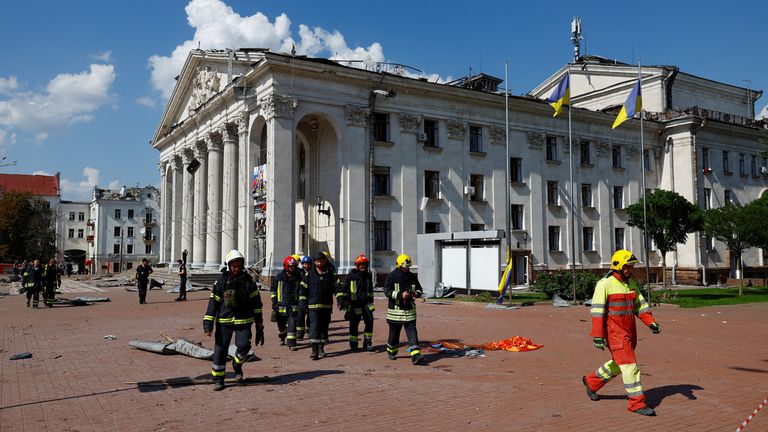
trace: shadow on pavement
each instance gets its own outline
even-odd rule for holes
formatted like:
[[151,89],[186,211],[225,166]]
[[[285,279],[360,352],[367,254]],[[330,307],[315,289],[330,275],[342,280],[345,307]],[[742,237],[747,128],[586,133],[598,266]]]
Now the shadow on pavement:
[[740,371],[751,372],[764,373],[768,373],[768,370],[739,367],[730,367],[730,369]]
[[[228,372],[225,379],[228,387],[246,386],[253,385],[283,385],[298,381],[304,381],[328,375],[335,375],[345,373],[341,370],[312,370],[314,371],[299,372],[273,376],[247,377],[240,383],[235,382],[233,372]],[[143,393],[163,391],[169,388],[176,388],[195,385],[212,385],[211,375],[205,374],[194,377],[178,377],[161,380],[147,381],[132,383],[136,386],[129,389],[137,389]]]
[[696,400],[697,398],[694,394],[694,390],[703,390],[703,388],[697,385],[681,384],[651,388],[645,392],[647,404],[652,408],[660,405],[663,399],[669,396],[680,394],[691,400]]
[[60,401],[76,399],[81,398],[104,395],[108,394],[117,393],[124,391],[134,390],[136,388],[132,386],[131,387],[116,389],[108,390],[97,392],[86,393],[81,395],[76,395],[49,399],[18,404],[14,405],[4,406],[0,406],[0,411],[15,408],[34,405]]

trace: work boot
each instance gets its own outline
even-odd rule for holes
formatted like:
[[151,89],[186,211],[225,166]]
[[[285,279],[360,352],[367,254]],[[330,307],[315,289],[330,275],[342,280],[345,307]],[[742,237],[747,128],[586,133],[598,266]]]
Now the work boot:
[[413,365],[417,365],[421,364],[423,360],[423,356],[420,354],[416,354],[412,356],[412,363]]
[[389,352],[388,353],[388,358],[391,360],[396,360],[397,356],[395,353]]
[[319,356],[318,349],[318,345],[320,344],[315,343],[311,343],[312,350],[312,354],[310,356],[311,359],[314,360],[318,360]]
[[29,300],[28,299],[26,305],[29,309],[31,306],[31,304]]
[[371,340],[365,340],[363,346],[363,350],[371,352],[372,351],[374,351]]
[[297,351],[298,349],[299,348],[295,345],[292,345],[288,347],[290,351]]
[[285,339],[281,337],[279,344],[279,346],[285,346],[286,344]]
[[176,302],[180,301],[184,300],[184,299],[180,297],[178,298],[177,298],[173,301],[178,301]]
[[233,367],[235,374],[235,378],[237,382],[242,382],[244,377],[243,376],[243,369],[242,364],[238,364],[233,358]]
[[216,391],[220,391],[224,389],[225,387],[224,380],[220,380],[216,379],[218,380],[214,380],[213,385],[213,390]]
[[354,342],[350,342],[350,349],[354,352],[360,351],[359,350],[359,348],[358,343]]
[[582,376],[582,382],[586,388],[586,392],[589,398],[593,401],[597,401],[601,398],[600,397],[597,393],[592,390],[591,389],[587,383],[586,378],[585,376]]
[[646,407],[641,408],[634,411],[633,412],[646,416],[656,416],[656,415],[655,411],[651,408],[646,406]]
[[321,358],[325,358],[327,355],[325,351],[324,350],[324,345],[326,344],[321,343],[319,344],[318,345],[318,357]]

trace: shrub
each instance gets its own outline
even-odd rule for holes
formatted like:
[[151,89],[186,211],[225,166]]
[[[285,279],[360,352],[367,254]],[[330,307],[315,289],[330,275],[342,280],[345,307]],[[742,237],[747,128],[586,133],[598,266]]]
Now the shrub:
[[[567,299],[573,299],[572,275],[570,271],[560,271],[556,272],[537,273],[536,280],[533,290],[544,293],[551,299],[556,293],[561,297]],[[591,298],[594,292],[595,285],[601,277],[591,272],[581,271],[576,273],[576,294],[577,300],[583,300]]]

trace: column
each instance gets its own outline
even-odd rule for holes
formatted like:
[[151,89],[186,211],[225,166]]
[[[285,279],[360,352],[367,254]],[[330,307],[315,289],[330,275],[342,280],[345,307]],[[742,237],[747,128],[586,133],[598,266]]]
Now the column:
[[203,268],[206,263],[206,248],[207,228],[206,224],[207,218],[207,160],[208,150],[205,141],[198,141],[194,147],[194,156],[200,164],[194,175],[194,223],[192,263],[192,268]]
[[183,178],[182,223],[182,233],[181,250],[188,250],[188,259],[194,254],[193,241],[194,213],[194,182],[193,175],[186,169],[194,158],[194,156],[192,148],[184,148],[182,151],[182,161],[183,165],[182,174]]
[[253,241],[253,201],[251,197],[250,190],[252,170],[251,153],[248,140],[249,124],[249,113],[244,109],[240,114],[238,123],[239,171],[237,190],[237,195],[238,219],[239,224],[237,232],[237,247],[245,256],[247,265],[255,264],[254,252],[252,247]]
[[217,132],[212,132],[207,140],[208,148],[207,199],[208,205],[205,267],[209,269],[214,269],[218,270],[223,260],[221,245],[221,208],[222,198],[221,194],[222,184],[222,139],[221,134]]
[[[343,141],[339,144],[342,148],[341,155],[341,165],[345,167],[341,174],[340,203],[339,213],[345,216],[346,221],[340,224],[339,231],[339,246],[336,262],[338,269],[341,273],[348,273],[353,267],[356,256],[361,253],[365,253],[371,261],[371,266],[373,270],[373,246],[369,245],[370,232],[373,228],[373,217],[369,216],[370,200],[370,172],[368,168],[372,138],[368,120],[370,113],[370,107],[346,105],[345,110],[347,127],[343,134]],[[367,221],[367,223],[357,223],[351,221]],[[310,212],[317,213],[314,209],[310,208]],[[308,196],[312,203],[314,197]]]
[[237,126],[228,122],[221,130],[223,138],[223,165],[224,169],[223,178],[223,199],[221,215],[222,215],[222,250],[224,254],[237,247],[238,212],[237,209],[238,175],[239,167],[237,141]]
[[167,206],[163,204],[167,197],[169,192],[167,185],[166,170],[168,163],[167,161],[162,161],[156,165],[160,174],[160,196],[158,200],[158,204],[160,208],[160,213],[157,220],[159,225],[159,234],[157,237],[159,240],[157,244],[152,246],[158,248],[159,262],[167,262],[168,258],[167,257],[166,248],[167,242],[166,237],[168,226],[165,222],[165,213],[167,210]]
[[169,263],[181,258],[181,228],[183,216],[182,211],[183,192],[182,183],[182,161],[180,155],[174,155],[172,162],[173,171],[172,186],[173,190],[172,195],[171,242],[171,250],[169,258]]

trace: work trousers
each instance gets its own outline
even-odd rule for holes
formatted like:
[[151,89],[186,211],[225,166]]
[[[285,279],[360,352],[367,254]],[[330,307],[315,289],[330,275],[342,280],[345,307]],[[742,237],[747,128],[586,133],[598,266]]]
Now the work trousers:
[[306,306],[299,306],[297,312],[296,323],[297,339],[303,339],[307,330],[309,327],[309,319]]
[[359,336],[359,329],[358,329],[361,318],[364,323],[364,341],[372,341],[373,326],[374,320],[373,313],[368,306],[362,305],[364,306],[356,308],[354,307],[350,307],[349,316],[349,338],[350,346],[354,348],[358,348]]
[[242,364],[246,359],[251,347],[252,328],[251,324],[235,326],[227,326],[217,324],[214,334],[215,346],[212,361],[212,375],[214,380],[224,380],[230,342],[234,333],[236,349],[236,356],[234,360],[237,364]]
[[146,302],[146,298],[148,282],[149,281],[145,281],[139,280],[137,284],[139,299],[140,304],[145,304]]
[[399,322],[388,321],[389,327],[389,332],[387,344],[387,351],[391,354],[397,354],[401,330],[404,326],[408,342],[411,356],[414,356],[420,353],[418,336],[416,324],[416,320]]
[[609,347],[612,355],[612,359],[603,364],[600,368],[589,374],[586,378],[587,384],[591,390],[596,392],[615,377],[621,374],[624,387],[628,395],[628,409],[631,411],[646,407],[644,391],[640,381],[640,371],[637,365],[634,351],[635,346],[628,341],[620,348],[615,348]]
[[331,319],[332,309],[328,308],[324,308],[320,309],[309,309],[310,326],[309,337],[310,343],[320,343],[324,344],[328,343],[328,331]]
[[55,301],[55,296],[57,285],[56,283],[49,283],[45,285],[43,293],[43,298],[45,303],[48,307],[52,307]]
[[37,308],[39,304],[39,300],[41,287],[38,285],[26,288],[27,307],[31,306],[30,305],[30,301],[32,302],[31,305],[32,307]]
[[179,287],[180,287],[179,293],[179,297],[178,298],[187,300],[186,299],[187,278],[186,276],[182,276],[181,278],[180,276],[180,283]]

